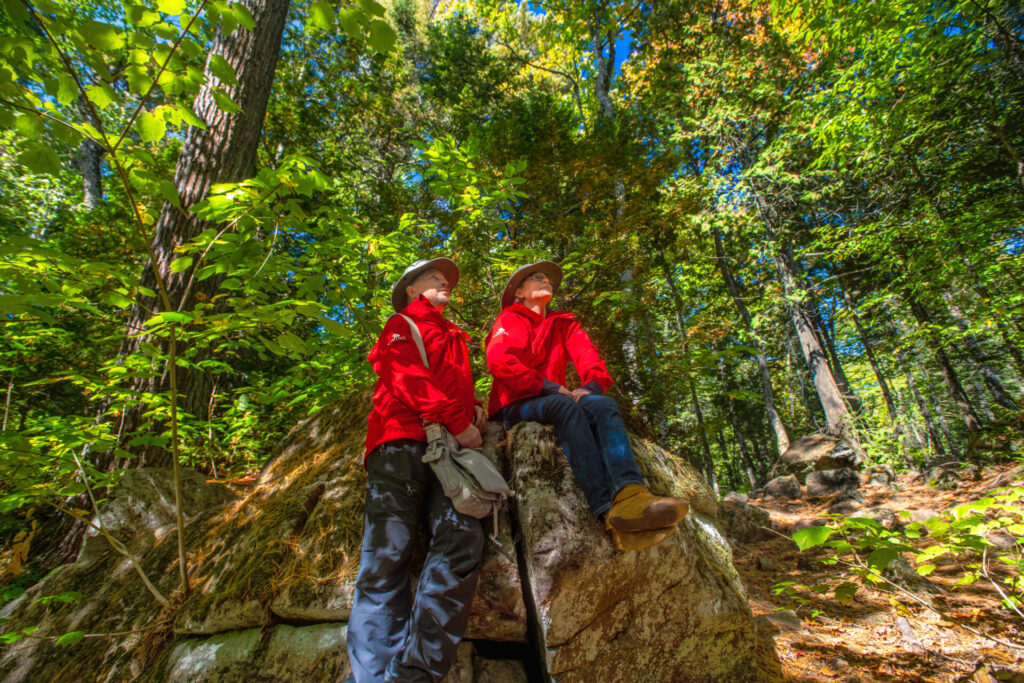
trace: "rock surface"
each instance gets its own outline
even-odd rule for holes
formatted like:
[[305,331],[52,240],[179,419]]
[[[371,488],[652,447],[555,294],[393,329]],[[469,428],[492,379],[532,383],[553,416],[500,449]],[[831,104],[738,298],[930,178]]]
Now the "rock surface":
[[812,472],[807,476],[806,485],[806,492],[808,496],[824,496],[839,492],[846,492],[856,490],[860,485],[860,476],[856,471],[850,468],[838,468]]
[[802,495],[802,489],[799,481],[795,475],[788,475],[776,477],[767,482],[764,487],[764,494],[779,498],[794,499],[799,499]]
[[[186,541],[192,593],[185,599],[178,594],[176,537],[167,471],[130,472],[101,518],[140,559],[141,567],[175,606],[164,610],[143,586],[130,561],[91,540],[77,563],[60,568],[2,610],[7,632],[41,624],[35,638],[22,640],[0,651],[0,681],[125,680],[251,681],[256,671],[267,681],[340,680],[349,673],[344,643],[361,541],[362,499],[365,477],[361,462],[367,405],[364,400],[331,405],[299,425],[282,443],[255,486],[241,494],[192,474],[188,478]],[[550,429],[527,423],[516,430],[506,450],[503,430],[495,424],[486,436],[484,451],[503,467],[517,463],[512,485],[521,495],[500,520],[500,548],[489,541],[467,635],[447,681],[526,682],[528,667],[518,660],[534,658],[533,671],[549,670],[558,680],[743,680],[753,655],[755,627],[726,542],[714,525],[718,506],[702,478],[686,464],[647,442],[633,440],[641,469],[653,490],[689,498],[692,512],[669,542],[648,551],[623,554],[612,547],[601,524],[589,514]],[[132,632],[116,639],[89,638],[70,646],[54,646],[54,637],[70,632]],[[32,604],[39,597],[73,591],[83,594],[77,603]],[[528,627],[543,645],[543,657],[529,649]],[[528,580],[520,582],[519,566],[525,566]]]
[[727,536],[736,540],[747,543],[764,540],[773,535],[765,529],[771,525],[769,513],[756,506],[748,503],[722,501],[719,507],[719,517],[721,525]]
[[861,458],[853,448],[839,437],[826,434],[813,434],[799,439],[791,443],[789,448],[782,454],[772,470],[773,476],[796,475],[803,482],[809,473],[816,470],[825,470],[846,467],[857,468],[861,463]]
[[644,552],[617,552],[599,521],[591,515],[566,463],[551,460],[543,445],[554,440],[553,429],[527,422],[510,433],[510,450],[515,453],[516,465],[512,486],[519,493],[516,502],[526,568],[526,588],[537,611],[539,637],[548,671],[558,682],[631,680],[642,681],[740,681],[751,672],[755,627],[739,577],[731,563],[731,549],[714,524],[714,497],[702,478],[685,463],[672,460],[667,453],[636,440],[632,442],[645,477],[654,493],[688,496],[692,511],[669,540]]

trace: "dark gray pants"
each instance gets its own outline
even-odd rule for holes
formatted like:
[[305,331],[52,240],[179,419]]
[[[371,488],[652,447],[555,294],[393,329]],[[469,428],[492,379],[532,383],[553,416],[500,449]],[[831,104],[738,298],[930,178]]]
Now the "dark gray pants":
[[[485,536],[480,520],[458,513],[443,492],[435,475],[421,460],[427,444],[406,438],[384,443],[368,456],[364,536],[353,607],[348,626],[347,645],[355,683],[375,681],[439,681],[447,673],[467,624],[477,582]],[[425,523],[430,538],[428,552],[413,601],[409,577],[409,564],[417,536]]]

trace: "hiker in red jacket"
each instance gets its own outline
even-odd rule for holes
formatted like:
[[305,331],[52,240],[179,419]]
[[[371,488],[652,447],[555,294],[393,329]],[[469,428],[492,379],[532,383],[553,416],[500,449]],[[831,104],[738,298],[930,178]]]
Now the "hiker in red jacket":
[[[640,550],[657,544],[669,537],[688,510],[687,500],[651,495],[635,462],[621,415],[615,401],[603,395],[613,382],[594,344],[570,311],[547,311],[547,305],[563,280],[559,265],[545,260],[518,268],[512,275],[501,298],[501,310],[486,341],[487,365],[494,378],[487,413],[502,420],[507,428],[525,420],[555,425],[566,457],[594,515],[604,521],[617,546],[623,550]],[[566,364],[572,360],[583,385],[571,391],[566,386]]]
[[[475,398],[465,333],[441,315],[460,276],[456,264],[447,258],[416,261],[393,286],[393,309],[412,319],[421,333],[430,368],[424,366],[407,321],[397,314],[389,320],[368,357],[379,378],[373,396],[364,460],[367,471],[364,537],[353,605],[348,627],[347,644],[353,674],[349,681],[438,681],[446,675],[467,624],[481,562],[484,534],[480,520],[456,511],[430,467],[421,461],[427,447],[423,421],[442,423],[463,447],[481,446],[487,415]],[[414,601],[411,596],[409,566],[417,535],[425,525],[431,540]]]

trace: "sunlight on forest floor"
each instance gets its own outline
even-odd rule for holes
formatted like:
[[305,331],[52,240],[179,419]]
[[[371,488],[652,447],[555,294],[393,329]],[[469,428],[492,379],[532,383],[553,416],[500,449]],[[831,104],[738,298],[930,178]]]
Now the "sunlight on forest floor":
[[[805,591],[801,596],[810,601],[801,606],[772,590],[777,583],[790,580],[808,586],[847,578],[843,569],[817,562],[827,554],[819,547],[800,553],[792,541],[780,536],[764,542],[734,544],[734,561],[747,589],[755,616],[796,607],[804,632],[780,632],[773,637],[785,681],[925,681],[944,682],[968,680],[979,665],[1024,672],[1024,650],[1016,652],[994,642],[969,633],[899,595],[861,587],[850,605],[843,606],[828,593],[819,596]],[[1024,643],[1024,624],[1008,610],[1001,607],[995,589],[983,583],[953,588],[961,569],[952,563],[928,576],[943,592],[917,591],[917,596],[931,601],[937,609],[975,629],[1013,643]],[[899,475],[897,491],[878,484],[861,488],[867,507],[886,507],[896,512],[926,509],[940,511],[980,497],[995,488],[1021,484],[1021,470],[1010,475],[1016,464],[987,467],[981,481],[964,480],[956,490],[937,490],[906,474]],[[785,532],[801,520],[812,520],[825,514],[832,497],[799,501],[765,498],[752,501],[770,513],[774,525]],[[912,627],[918,644],[908,644],[895,621],[903,615]],[[763,562],[770,563],[768,572],[760,568]]]

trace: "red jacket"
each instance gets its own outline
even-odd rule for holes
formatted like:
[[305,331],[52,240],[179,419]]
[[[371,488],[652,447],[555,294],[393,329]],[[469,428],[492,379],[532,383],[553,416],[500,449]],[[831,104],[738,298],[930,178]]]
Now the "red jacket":
[[373,408],[369,416],[365,457],[377,446],[386,441],[402,438],[426,440],[423,424],[424,420],[442,423],[455,435],[465,430],[473,421],[475,400],[467,347],[468,336],[454,324],[445,319],[436,308],[420,295],[401,312],[414,320],[422,336],[430,367],[424,366],[406,320],[397,315],[390,319],[367,357],[379,378],[373,396]]
[[612,380],[596,348],[573,314],[566,311],[550,311],[543,317],[517,302],[502,311],[498,316],[486,341],[486,356],[488,368],[493,376],[488,412],[491,417],[504,407],[518,400],[540,394],[545,379],[563,385],[566,380],[566,364],[571,359],[584,385],[595,380],[605,392],[612,384]]

